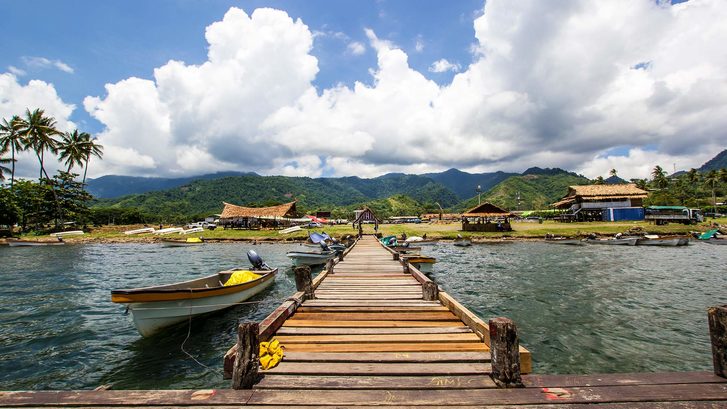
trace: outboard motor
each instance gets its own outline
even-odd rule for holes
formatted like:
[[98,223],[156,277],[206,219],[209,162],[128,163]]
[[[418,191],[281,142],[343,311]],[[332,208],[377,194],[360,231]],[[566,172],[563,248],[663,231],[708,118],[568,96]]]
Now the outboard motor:
[[330,250],[329,246],[326,243],[322,241],[320,244],[322,251],[330,251]]
[[253,250],[249,250],[247,253],[248,260],[249,260],[253,267],[253,270],[264,270],[262,269],[270,270],[270,268],[257,253]]

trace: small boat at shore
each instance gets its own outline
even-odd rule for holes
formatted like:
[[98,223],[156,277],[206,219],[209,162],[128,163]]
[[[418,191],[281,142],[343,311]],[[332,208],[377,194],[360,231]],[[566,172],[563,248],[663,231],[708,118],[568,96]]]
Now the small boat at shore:
[[702,240],[701,242],[709,244],[718,245],[727,245],[727,239],[715,238],[714,237],[706,240]]
[[246,300],[273,285],[278,269],[270,269],[254,251],[249,251],[248,256],[254,267],[250,269],[234,269],[222,271],[212,275],[194,280],[159,286],[130,289],[112,290],[111,295],[111,302],[126,304],[133,317],[134,324],[142,336],[149,336],[168,326],[182,322],[196,316],[228,308]]
[[459,247],[468,247],[472,245],[472,244],[471,240],[463,238],[462,236],[458,234],[456,239],[454,240],[453,245]]
[[437,240],[431,239],[427,239],[423,237],[416,236],[412,236],[407,238],[404,242],[405,245],[411,245],[413,244],[417,246],[433,245],[437,244]]
[[583,245],[585,244],[583,240],[579,239],[571,239],[563,237],[546,237],[544,241],[545,241],[545,243],[555,244],[568,245]]
[[32,240],[16,239],[10,238],[6,239],[7,244],[11,247],[27,247],[50,246],[66,245],[60,236],[56,241],[46,241]]
[[288,228],[278,231],[279,234],[288,234],[296,232],[302,230],[301,226],[295,226]]
[[306,251],[290,251],[285,255],[292,260],[293,266],[300,266],[305,265],[312,266],[324,264],[329,260],[335,258],[337,251],[304,252]]
[[166,229],[157,230],[153,232],[153,234],[158,235],[163,235],[175,233],[180,233],[185,229],[181,228],[164,228]]
[[637,239],[637,245],[642,246],[665,246],[669,247],[680,246],[685,246],[689,244],[689,239],[685,237],[668,237],[664,238],[660,237],[646,237]]
[[602,239],[592,238],[588,238],[584,241],[589,244],[610,245],[628,245],[633,246],[637,244],[638,238],[614,238]]
[[50,236],[55,237],[76,236],[74,235],[84,235],[85,233],[81,230],[75,230],[73,231],[68,231],[52,233],[51,232]]
[[423,273],[431,273],[433,270],[433,265],[437,262],[436,258],[427,256],[417,255],[404,255],[403,257],[405,261],[410,263],[416,268]]
[[139,229],[124,231],[125,236],[126,235],[130,235],[141,234],[152,233],[156,232],[154,228],[141,228]]
[[198,246],[204,244],[204,240],[201,238],[187,238],[186,240],[164,239],[160,240],[161,244],[167,247],[191,247]]

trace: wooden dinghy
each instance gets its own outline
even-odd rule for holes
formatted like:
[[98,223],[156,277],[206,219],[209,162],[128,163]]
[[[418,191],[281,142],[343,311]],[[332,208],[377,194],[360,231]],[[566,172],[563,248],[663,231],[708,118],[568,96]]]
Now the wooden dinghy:
[[554,244],[571,245],[584,245],[584,242],[580,239],[570,239],[563,237],[546,237],[545,240],[546,243]]
[[612,245],[628,245],[632,246],[637,244],[638,238],[619,238],[599,239],[589,238],[584,241],[589,244]]
[[278,269],[270,269],[253,251],[249,251],[248,258],[257,260],[252,269],[234,269],[222,271],[203,278],[167,285],[130,289],[112,290],[111,295],[112,302],[126,304],[133,317],[134,324],[142,336],[149,336],[168,326],[185,321],[192,317],[228,308],[248,299],[264,290],[274,283]]
[[26,247],[49,246],[53,246],[64,245],[66,244],[59,236],[58,239],[54,241],[42,241],[30,240],[16,239],[10,238],[6,239],[7,243],[10,247]]
[[424,273],[431,273],[433,270],[433,265],[437,262],[436,258],[427,256],[417,255],[403,255],[404,260],[412,264],[416,268],[420,271]]
[[334,258],[336,255],[336,251],[304,252],[306,251],[291,251],[285,254],[290,258],[294,266],[298,266],[307,265],[311,266],[324,264],[330,259]]
[[186,240],[164,239],[160,240],[161,244],[166,247],[192,247],[202,245],[204,244],[204,240],[201,238],[187,238]]
[[689,242],[688,238],[684,237],[667,237],[649,236],[637,239],[637,245],[644,246],[665,246],[669,247],[680,246],[686,246]]

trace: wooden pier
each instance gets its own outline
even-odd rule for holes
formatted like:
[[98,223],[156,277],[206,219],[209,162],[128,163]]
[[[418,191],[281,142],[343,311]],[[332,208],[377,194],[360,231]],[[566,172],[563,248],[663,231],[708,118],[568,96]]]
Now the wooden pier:
[[[531,371],[531,353],[518,345],[516,331],[512,322],[506,319],[494,319],[486,323],[469,311],[410,264],[400,262],[398,254],[381,245],[373,236],[364,236],[338,260],[330,262],[313,281],[305,268],[296,270],[297,292],[260,323],[243,323],[240,327],[237,344],[225,355],[225,375],[233,379],[233,388],[222,390],[140,391],[68,391],[0,392],[0,407],[158,407],[195,406],[208,408],[238,406],[257,407],[365,407],[382,406],[405,407],[501,407],[514,405],[532,408],[606,407],[611,408],[706,408],[727,407],[727,382],[725,378],[727,334],[727,307],[710,312],[710,326],[716,351],[715,370],[720,376],[707,372],[565,376],[526,375]],[[274,368],[262,372],[258,366],[258,342],[276,339],[285,347],[285,358]]]

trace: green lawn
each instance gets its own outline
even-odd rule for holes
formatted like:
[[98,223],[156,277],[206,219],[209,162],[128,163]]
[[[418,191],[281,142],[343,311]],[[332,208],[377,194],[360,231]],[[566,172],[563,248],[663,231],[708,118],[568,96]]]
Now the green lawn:
[[[727,218],[722,218],[695,225],[671,224],[660,226],[645,222],[603,222],[561,223],[550,221],[542,223],[512,223],[513,231],[485,233],[475,232],[462,232],[460,223],[384,224],[379,226],[379,232],[385,236],[390,235],[400,236],[403,232],[410,236],[421,236],[426,234],[428,238],[453,239],[459,234],[463,236],[478,239],[496,239],[504,237],[519,238],[542,238],[548,233],[560,236],[581,236],[593,233],[601,235],[611,235],[625,232],[633,228],[639,228],[645,232],[657,234],[686,234],[693,231],[706,231],[715,221],[721,225],[727,224]],[[291,234],[282,235],[276,230],[226,230],[219,228],[215,230],[207,230],[192,235],[214,240],[302,240],[306,238],[309,230],[305,229]],[[70,242],[101,241],[155,241],[160,237],[149,234],[130,236],[123,235],[123,231],[144,227],[137,225],[132,226],[107,226],[93,229],[91,233],[81,237],[70,237],[66,240]],[[336,238],[347,234],[357,234],[349,224],[313,229],[309,231],[324,231]],[[374,233],[373,225],[364,225],[364,233]],[[176,235],[167,235],[171,238],[180,237]]]

